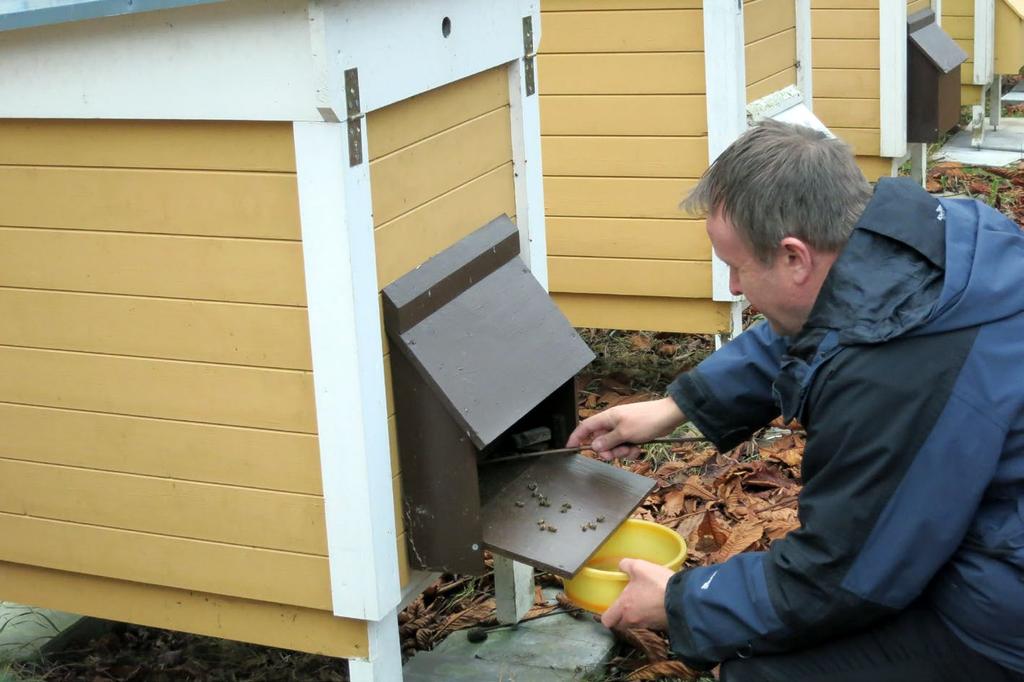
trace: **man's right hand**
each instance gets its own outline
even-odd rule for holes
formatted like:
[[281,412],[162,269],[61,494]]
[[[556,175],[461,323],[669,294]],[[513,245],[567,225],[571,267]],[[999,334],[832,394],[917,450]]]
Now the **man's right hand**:
[[636,457],[641,451],[632,443],[641,443],[669,434],[685,421],[685,416],[670,397],[658,400],[612,407],[581,422],[568,439],[567,447],[577,447],[586,443],[604,460],[625,457]]

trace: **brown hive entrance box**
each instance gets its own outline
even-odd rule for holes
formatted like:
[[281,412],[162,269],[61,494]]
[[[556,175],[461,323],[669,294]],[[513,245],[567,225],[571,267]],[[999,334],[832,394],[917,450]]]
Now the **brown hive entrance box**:
[[936,22],[933,9],[924,9],[908,17],[908,87],[907,120],[908,130],[907,141],[924,143],[934,142],[958,123],[960,112],[960,66],[968,56]]
[[[574,375],[594,357],[519,257],[519,234],[512,222],[503,215],[384,288],[385,327],[392,346],[396,417],[405,496],[403,504],[412,563],[421,568],[474,574],[483,571],[482,548],[487,548],[567,577],[573,574],[652,489],[652,480],[579,455],[557,455],[499,463],[492,459],[521,451],[528,440],[533,448],[560,448],[575,423]],[[541,519],[558,532],[542,530]],[[598,529],[581,530],[588,521]]]

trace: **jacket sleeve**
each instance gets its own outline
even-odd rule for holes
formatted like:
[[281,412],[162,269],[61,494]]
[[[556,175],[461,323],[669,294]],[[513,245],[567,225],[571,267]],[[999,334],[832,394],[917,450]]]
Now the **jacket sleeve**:
[[785,339],[774,333],[767,323],[763,322],[752,327],[714,353],[693,370],[678,377],[668,388],[668,392],[686,416],[722,451],[727,451],[749,438],[751,434],[775,418],[780,413],[772,394],[773,382],[779,371],[781,358],[787,346]]
[[962,389],[961,367],[973,341],[973,329],[934,337],[904,340],[840,352],[814,381],[807,413],[808,440],[803,462],[804,487],[799,502],[800,528],[772,544],[769,552],[742,554],[722,564],[680,572],[671,578],[666,595],[672,651],[691,664],[707,666],[737,656],[774,653],[806,645],[862,627],[887,614],[902,610],[922,594],[929,582],[960,546],[1001,455],[1006,430],[975,406],[970,391]]

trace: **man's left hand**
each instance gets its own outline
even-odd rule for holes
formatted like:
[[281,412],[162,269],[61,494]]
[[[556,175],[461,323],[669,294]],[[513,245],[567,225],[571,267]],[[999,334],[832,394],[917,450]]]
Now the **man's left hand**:
[[601,621],[603,625],[609,628],[646,628],[664,631],[667,627],[667,616],[664,605],[665,593],[668,580],[673,574],[672,570],[647,561],[627,558],[620,561],[619,568],[629,576],[630,580],[620,596],[607,610],[603,615]]

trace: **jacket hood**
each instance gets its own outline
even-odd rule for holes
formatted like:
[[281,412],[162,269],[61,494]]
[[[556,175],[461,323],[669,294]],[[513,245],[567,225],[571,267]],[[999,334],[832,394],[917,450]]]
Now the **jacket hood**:
[[1024,233],[1012,220],[978,201],[966,199],[939,199],[929,194],[909,178],[881,178],[846,247],[833,266],[804,328],[794,340],[794,346],[805,346],[805,336],[823,338],[822,330],[835,330],[839,345],[875,344],[908,334],[937,333],[973,326],[1024,312],[1024,292],[1017,284],[1024,261]]
[[934,198],[909,178],[882,178],[845,247],[833,265],[803,329],[791,340],[774,387],[785,417],[798,416],[815,369],[844,346],[877,344],[905,335],[933,334],[971,327],[1024,312],[1024,288],[1018,287],[1020,269],[1024,267],[1024,232],[1009,218],[976,200]]

